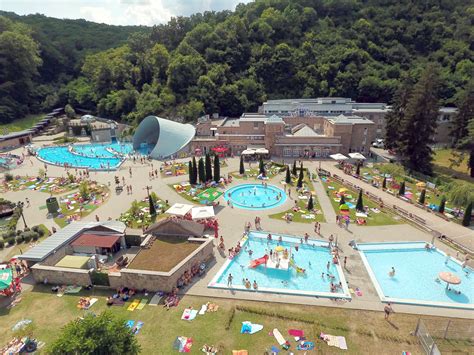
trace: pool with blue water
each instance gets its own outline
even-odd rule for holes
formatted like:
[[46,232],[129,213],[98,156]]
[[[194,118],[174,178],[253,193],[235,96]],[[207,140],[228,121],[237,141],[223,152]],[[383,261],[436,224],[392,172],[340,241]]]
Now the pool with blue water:
[[[105,144],[94,143],[88,144],[76,144],[69,146],[46,147],[38,149],[37,153],[39,158],[47,163],[62,166],[66,163],[73,168],[87,168],[93,170],[112,170],[117,169],[124,160],[126,155],[134,153],[134,151],[131,143],[112,142]],[[148,154],[148,148],[144,146],[137,151],[143,155]]]
[[281,189],[273,185],[253,184],[242,184],[226,190],[224,197],[226,201],[230,200],[233,206],[237,208],[252,210],[263,210],[277,207],[283,204],[286,200],[286,193]]
[[[227,280],[229,274],[233,275],[232,289],[246,290],[243,280],[248,279],[252,284],[256,280],[259,292],[283,293],[288,294],[340,298],[351,298],[341,267],[332,263],[332,257],[325,241],[314,240],[301,244],[301,239],[297,237],[271,233],[272,241],[267,240],[268,232],[251,231],[247,237],[243,237],[241,241],[242,251],[232,259],[228,259],[211,281],[207,287],[228,289]],[[266,267],[264,263],[254,268],[249,267],[251,261],[262,257],[278,246],[284,247],[293,256],[294,264],[287,269],[278,269]],[[330,282],[337,284],[342,283],[342,289],[338,288],[336,292],[330,292]],[[304,273],[298,271],[297,268],[305,269]],[[283,238],[279,243],[279,236]],[[327,277],[329,273],[333,278]],[[329,261],[329,269],[327,266]]]
[[[461,263],[451,257],[447,258],[446,254],[437,249],[426,250],[424,242],[410,243],[370,243],[358,245],[363,261],[382,301],[401,303],[448,307],[474,309],[474,274],[472,269],[468,267],[462,268]],[[440,272],[451,272],[460,278],[461,283],[457,285],[450,285],[448,290],[444,281],[440,281],[438,276]],[[393,266],[396,274],[391,278],[389,272]]]

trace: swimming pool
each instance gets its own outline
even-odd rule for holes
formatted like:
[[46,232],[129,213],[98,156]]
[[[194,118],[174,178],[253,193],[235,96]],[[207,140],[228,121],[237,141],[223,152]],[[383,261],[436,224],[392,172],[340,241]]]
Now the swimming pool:
[[224,197],[226,201],[230,199],[234,207],[251,210],[261,210],[273,208],[282,205],[286,200],[286,193],[281,189],[273,185],[251,184],[242,184],[226,190]]
[[[124,160],[126,155],[134,152],[133,148],[131,143],[127,143],[111,142],[113,143],[103,144],[94,143],[88,144],[77,144],[66,146],[47,147],[38,149],[37,154],[38,158],[43,161],[50,164],[63,166],[65,162],[72,167],[85,168],[93,170],[113,170],[118,168]],[[139,153],[144,154],[148,154],[147,147],[141,147]]]
[[[228,259],[208,285],[211,288],[229,289],[226,281],[229,274],[233,275],[232,289],[241,290],[247,290],[242,280],[248,278],[251,283],[257,281],[259,292],[281,293],[298,295],[328,297],[333,298],[351,298],[341,267],[332,263],[332,257],[327,247],[328,243],[324,241],[312,240],[307,244],[300,244],[300,238],[296,237],[272,233],[272,241],[267,240],[268,232],[251,231],[248,235],[243,237],[241,241],[242,251],[232,259]],[[253,268],[249,268],[250,262],[263,257],[270,249],[274,250],[279,245],[290,252],[293,256],[294,263],[289,264],[282,259],[279,269],[273,268],[269,262],[266,267],[264,263]],[[342,289],[334,293],[330,292],[330,285],[331,281],[335,284],[342,283]],[[298,272],[297,268],[305,269],[304,273]],[[277,242],[280,235],[283,242]],[[326,274],[330,274],[335,278],[331,279]],[[330,261],[329,270],[326,266]],[[294,249],[298,245],[298,252]],[[249,255],[250,249],[253,255]],[[324,277],[320,276],[324,272]]]
[[[460,262],[451,257],[445,265],[447,257],[445,253],[437,249],[425,250],[425,242],[405,242],[403,243],[372,243],[358,244],[360,254],[377,291],[382,301],[387,302],[458,308],[474,309],[474,271],[468,267],[463,269]],[[450,285],[451,291],[447,290],[445,281],[437,282],[438,273],[446,271],[456,274],[461,280],[461,285]],[[393,266],[395,270],[395,276],[391,278],[388,274]],[[459,295],[453,290],[462,292]]]

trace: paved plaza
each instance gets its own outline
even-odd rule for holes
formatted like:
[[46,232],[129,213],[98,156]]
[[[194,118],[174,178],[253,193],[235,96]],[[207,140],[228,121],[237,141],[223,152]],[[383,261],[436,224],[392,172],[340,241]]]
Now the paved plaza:
[[[383,310],[383,305],[380,300],[358,253],[348,246],[349,241],[354,240],[359,242],[408,241],[431,241],[433,236],[409,224],[403,224],[379,226],[361,226],[350,225],[348,230],[338,227],[335,222],[336,214],[321,182],[316,178],[314,185],[321,209],[326,219],[321,228],[322,237],[314,235],[314,223],[288,223],[283,220],[270,219],[268,215],[285,211],[294,206],[294,198],[288,198],[281,206],[263,211],[251,211],[225,206],[224,198],[220,198],[220,207],[216,209],[220,229],[219,234],[224,237],[226,248],[234,247],[243,234],[245,222],[252,222],[257,214],[261,219],[261,226],[264,231],[300,236],[308,232],[312,238],[326,240],[332,233],[337,239],[343,257],[348,256],[347,268],[344,272],[346,279],[351,287],[363,290],[363,297],[354,296],[351,302],[336,301],[323,298],[216,289],[211,289],[206,286],[226,260],[226,256],[219,253],[216,248],[214,264],[204,277],[185,290],[186,294],[229,298],[291,303],[360,309]],[[132,201],[143,199],[146,195],[146,186],[150,186],[157,195],[171,204],[188,202],[167,185],[183,182],[189,179],[187,175],[182,176],[150,179],[148,174],[153,163],[154,169],[159,168],[161,162],[155,161],[145,164],[128,160],[117,171],[105,172],[90,172],[90,178],[111,187],[111,195],[109,201],[81,220],[86,221],[95,221],[96,214],[102,221],[109,218],[116,219],[129,208]],[[428,225],[473,250],[474,231],[451,222],[447,222],[433,214],[422,210],[350,176],[344,175],[343,178],[382,198],[385,204],[397,204],[408,211],[425,219]],[[24,201],[28,197],[32,206],[24,209],[25,218],[29,226],[43,223],[50,229],[55,225],[54,220],[46,218],[46,211],[37,208],[44,205],[48,194],[36,191],[25,190],[5,193],[3,197],[12,201]],[[397,312],[403,312],[465,318],[471,316],[468,312],[457,309],[402,305],[394,305]],[[10,173],[22,176],[36,176],[40,168],[44,169],[45,165],[34,157],[28,157],[25,162]],[[333,161],[313,162],[304,161],[305,167],[315,174],[319,165],[334,174],[343,175]],[[113,191],[115,175],[125,179],[125,184],[134,186],[132,195],[124,192],[117,194]],[[228,166],[221,169],[221,175],[226,176],[229,172],[239,171],[239,158],[228,158],[227,162]],[[51,177],[67,176],[64,168],[47,165],[47,174]],[[456,252],[437,240],[435,245],[442,250],[456,257]],[[268,183],[281,187],[284,173],[270,179]],[[229,187],[244,183],[246,180],[234,179]],[[8,248],[0,252],[0,257],[4,257],[8,252]],[[19,228],[24,228],[21,218],[18,223]],[[12,153],[21,154],[24,150],[18,149]],[[457,259],[463,260],[464,255],[460,254]],[[293,187],[292,196],[298,195]],[[132,176],[128,173],[131,167]]]

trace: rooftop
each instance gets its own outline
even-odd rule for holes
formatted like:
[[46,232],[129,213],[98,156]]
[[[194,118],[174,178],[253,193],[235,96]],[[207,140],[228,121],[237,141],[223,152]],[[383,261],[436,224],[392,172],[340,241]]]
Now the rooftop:
[[366,118],[354,115],[349,116],[340,114],[342,115],[340,115],[335,117],[325,117],[331,122],[337,124],[374,124],[374,122]]
[[106,248],[111,248],[120,239],[121,235],[114,234],[114,235],[87,234],[86,234],[83,234],[71,243],[72,246],[86,246]]
[[38,262],[43,260],[58,249],[71,241],[84,231],[97,227],[104,227],[113,231],[121,233],[124,233],[126,227],[124,223],[119,221],[105,221],[103,222],[74,222],[59,230],[54,234],[36,246],[30,249],[19,257],[19,259]]

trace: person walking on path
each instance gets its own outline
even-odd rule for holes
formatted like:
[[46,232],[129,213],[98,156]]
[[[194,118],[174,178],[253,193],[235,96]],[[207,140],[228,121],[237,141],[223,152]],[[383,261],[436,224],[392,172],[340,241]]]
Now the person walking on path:
[[232,287],[232,282],[233,278],[232,274],[229,273],[227,280],[227,285],[228,287]]
[[343,263],[344,267],[345,270],[346,268],[347,260],[347,256],[345,256],[344,259]]
[[391,313],[394,313],[394,311],[392,307],[391,308],[391,303],[387,303],[389,304],[385,305],[384,310],[385,316],[385,320],[388,320]]

